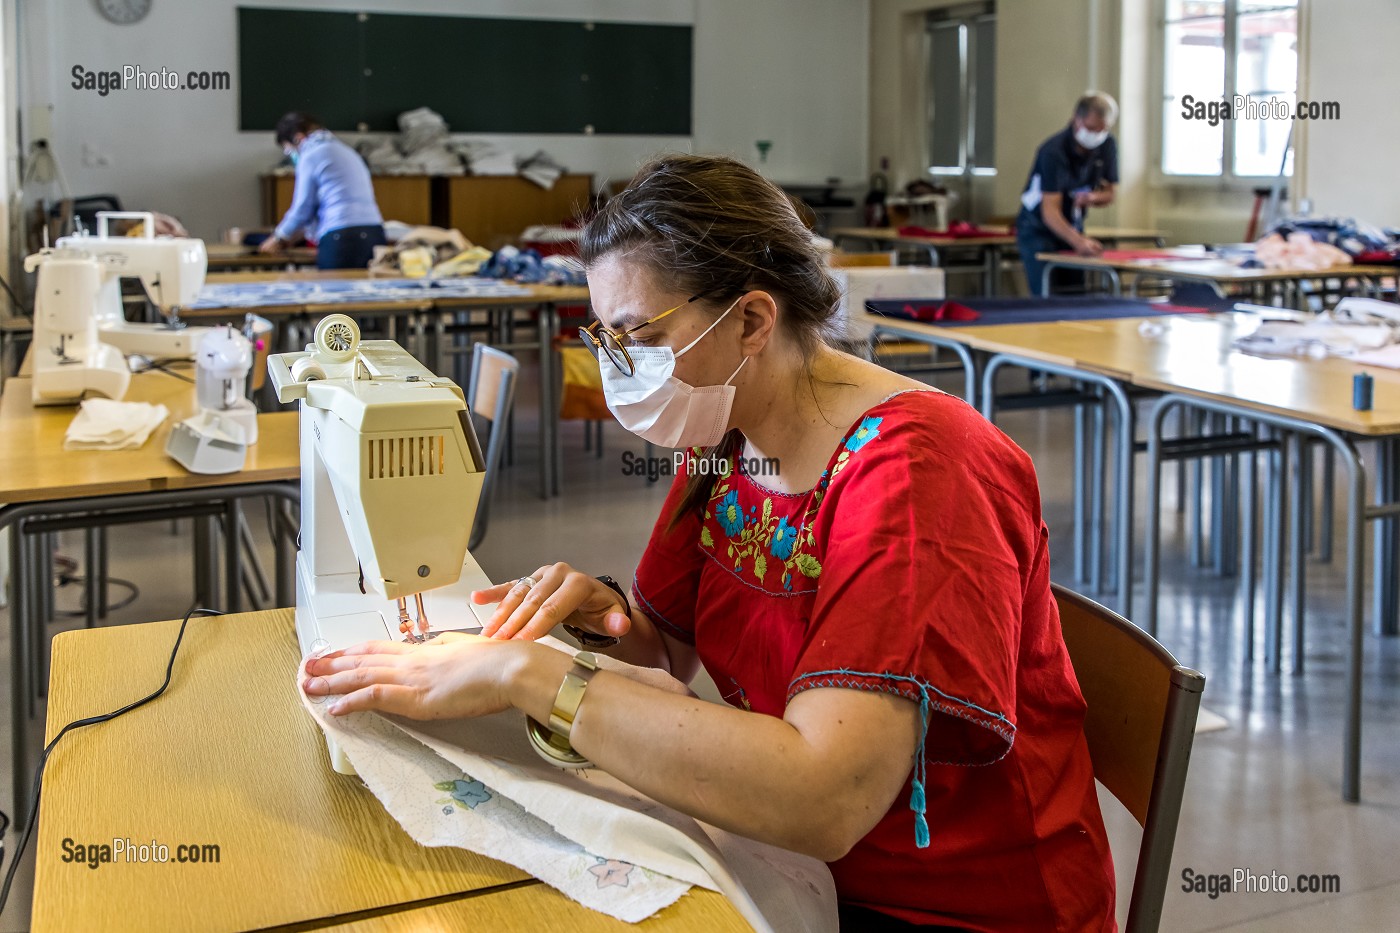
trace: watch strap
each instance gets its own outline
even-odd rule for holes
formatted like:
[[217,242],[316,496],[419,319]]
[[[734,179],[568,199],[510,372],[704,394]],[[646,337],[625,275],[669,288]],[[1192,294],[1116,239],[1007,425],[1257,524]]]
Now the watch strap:
[[555,698],[548,724],[550,731],[568,740],[589,682],[598,669],[596,659],[592,653],[580,650],[573,658],[573,663],[565,674]]

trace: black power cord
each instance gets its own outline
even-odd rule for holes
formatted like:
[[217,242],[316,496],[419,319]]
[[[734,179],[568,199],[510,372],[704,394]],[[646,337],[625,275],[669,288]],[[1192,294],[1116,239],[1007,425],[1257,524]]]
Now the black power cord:
[[[111,712],[68,722],[44,749],[36,768],[25,829],[14,852],[0,892],[0,913],[7,903],[13,880],[36,823],[44,770],[50,755],[59,742],[72,730],[113,720],[154,700],[163,694],[171,682],[173,669],[188,623],[195,615],[212,616],[225,614],[218,611],[193,607],[183,618],[169,658],[163,683],[148,695]],[[10,820],[0,812],[0,845],[3,845],[3,833]]]

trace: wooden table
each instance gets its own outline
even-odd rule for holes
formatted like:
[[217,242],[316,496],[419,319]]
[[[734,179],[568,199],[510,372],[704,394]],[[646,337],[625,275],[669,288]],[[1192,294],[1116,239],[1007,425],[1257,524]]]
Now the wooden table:
[[[249,929],[294,924],[337,930],[501,929],[623,930],[631,927],[577,905],[510,866],[458,848],[421,846],[408,837],[359,780],[330,770],[321,732],[302,708],[293,681],[299,658],[291,609],[191,620],[167,693],[152,703],[118,719],[71,733],[57,748],[47,766],[38,825],[33,930],[92,930],[139,926],[142,930]],[[178,621],[67,632],[55,637],[47,730],[50,738],[73,719],[116,708],[159,685],[179,625]],[[644,931],[748,929],[737,913],[721,896],[698,890],[638,927]],[[96,870],[62,860],[64,838],[81,843],[109,843],[116,838],[168,845],[172,862],[103,865]],[[220,859],[214,864],[180,864],[173,860],[178,844],[217,845]]]
[[1130,294],[1136,295],[1142,279],[1156,279],[1208,283],[1222,296],[1225,289],[1249,289],[1253,300],[1270,302],[1279,293],[1288,307],[1306,311],[1306,296],[1302,289],[1303,282],[1325,283],[1334,279],[1340,281],[1339,294],[1347,280],[1356,278],[1365,294],[1380,295],[1380,279],[1395,277],[1400,270],[1390,266],[1344,265],[1319,270],[1244,268],[1227,260],[1209,255],[1203,250],[1193,256],[1188,247],[1170,250],[1179,257],[1168,259],[1117,259],[1081,256],[1062,252],[1038,253],[1036,258],[1046,263],[1042,284],[1048,295],[1051,272],[1055,267],[1102,273],[1108,280],[1113,294],[1122,294],[1122,275],[1131,275]]
[[[1260,357],[1232,349],[1232,341],[1257,327],[1257,314],[1223,313],[1030,324],[942,327],[867,314],[870,323],[884,331],[939,346],[961,345],[966,366],[970,364],[969,348],[991,355],[982,368],[979,395],[983,412],[990,417],[995,411],[994,379],[1000,365],[1024,366],[1093,381],[1112,393],[1119,411],[1119,580],[1131,580],[1133,462],[1136,439],[1134,408],[1124,389],[1129,385],[1164,393],[1150,417],[1145,612],[1136,622],[1155,633],[1158,564],[1156,548],[1160,463],[1164,457],[1163,418],[1170,409],[1191,408],[1266,426],[1282,434],[1271,442],[1278,489],[1287,486],[1295,514],[1302,514],[1304,479],[1288,483],[1286,448],[1307,439],[1331,450],[1348,477],[1346,507],[1346,619],[1348,638],[1342,792],[1347,801],[1359,800],[1365,523],[1375,520],[1376,629],[1393,635],[1400,602],[1395,565],[1400,539],[1400,371],[1360,365],[1340,358]],[[1295,620],[1303,597],[1303,558],[1299,522],[1283,527],[1288,506],[1279,498],[1268,517],[1277,576],[1266,579],[1266,654],[1275,673],[1280,669],[1284,562],[1292,568]],[[1375,505],[1366,506],[1367,465],[1354,447],[1356,440],[1376,440]],[[1352,407],[1354,375],[1364,370],[1375,380],[1373,407],[1359,412]],[[1301,671],[1301,627],[1295,625],[1294,667]],[[1161,333],[1146,336],[1138,330],[1145,319],[1161,326]]]
[[[44,624],[51,613],[51,551],[43,541],[61,527],[86,528],[85,557],[89,567],[99,567],[106,552],[93,530],[116,524],[184,515],[194,518],[196,587],[204,602],[218,604],[214,510],[225,515],[226,606],[239,608],[241,567],[237,506],[243,498],[274,496],[295,499],[301,466],[296,412],[258,415],[259,442],[249,449],[243,472],[208,476],[189,472],[165,454],[165,443],[173,424],[196,411],[193,385],[163,372],[134,374],[125,400],[165,404],[171,415],[138,450],[70,451],[63,448],[63,437],[77,410],[75,406],[33,406],[29,377],[7,379],[0,395],[0,529],[15,529],[10,556],[12,708],[16,801],[25,801],[29,779],[27,729],[46,651]],[[290,550],[278,536],[278,601],[291,603]],[[93,624],[101,610],[92,588],[105,574],[89,571],[88,624]]]
[[[553,343],[560,326],[559,307],[589,304],[590,296],[586,286],[556,286],[528,284],[521,295],[439,296],[430,293],[389,301],[310,303],[286,303],[234,308],[240,313],[247,312],[282,322],[294,317],[318,318],[335,312],[386,320],[390,338],[397,339],[400,326],[405,330],[405,347],[435,370],[440,369],[440,353],[465,360],[471,349],[449,344],[450,322],[455,315],[478,310],[488,312],[496,321],[520,308],[536,310],[535,337],[531,341],[497,343],[498,348],[509,351],[536,350],[539,363],[539,425],[541,452],[540,475],[541,498],[549,498],[561,492],[562,460],[558,438],[558,355]],[[212,285],[250,282],[307,281],[369,277],[363,270],[317,270],[287,273],[231,273],[208,276],[207,282]],[[229,308],[202,308],[185,311],[183,316],[191,321],[228,318]]]
[[285,269],[295,267],[315,266],[317,259],[317,249],[310,247],[292,247],[272,253],[261,253],[257,247],[211,242],[206,241],[207,269],[211,272],[239,269]]
[[[1016,237],[1010,228],[994,227],[985,229],[996,232],[989,236],[957,237],[946,235],[921,236],[901,235],[897,228],[850,227],[833,229],[832,237],[839,245],[842,240],[853,240],[873,244],[878,248],[915,247],[926,251],[931,265],[962,272],[979,271],[983,277],[983,295],[996,295],[1004,251],[1016,246]],[[1088,235],[1112,244],[1131,241],[1145,241],[1160,246],[1166,241],[1163,231],[1138,228],[1093,227],[1085,229]],[[977,251],[981,259],[975,263],[949,267],[939,251],[964,250]]]

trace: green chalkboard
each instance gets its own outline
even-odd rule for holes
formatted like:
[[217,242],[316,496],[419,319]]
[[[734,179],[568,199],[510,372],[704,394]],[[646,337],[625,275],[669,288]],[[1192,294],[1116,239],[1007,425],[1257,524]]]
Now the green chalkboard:
[[395,131],[397,114],[425,105],[442,114],[453,132],[675,135],[691,134],[692,30],[689,26],[452,16],[318,11],[238,7],[241,130],[271,130],[279,116],[291,109],[309,110],[333,130]]

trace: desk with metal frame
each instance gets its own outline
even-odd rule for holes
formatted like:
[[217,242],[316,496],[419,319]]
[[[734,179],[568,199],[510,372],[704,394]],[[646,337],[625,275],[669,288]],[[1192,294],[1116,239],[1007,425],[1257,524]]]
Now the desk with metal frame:
[[283,269],[303,267],[314,267],[317,261],[317,249],[310,247],[292,247],[273,253],[261,253],[257,247],[211,242],[206,242],[207,269],[212,273],[242,269]]
[[[980,270],[983,278],[983,294],[989,296],[998,294],[1001,269],[1005,250],[1016,248],[1015,234],[1007,228],[1004,232],[974,237],[900,235],[897,228],[851,227],[832,230],[832,236],[837,245],[849,240],[872,245],[877,249],[917,248],[926,251],[930,265],[952,271],[967,271]],[[1106,243],[1114,244],[1133,241],[1149,242],[1161,247],[1165,242],[1165,233],[1151,229],[1095,227],[1086,229],[1086,233]],[[964,265],[947,265],[942,250],[977,250],[981,256],[978,263]]]
[[1242,268],[1226,260],[1212,257],[1183,248],[1175,248],[1173,258],[1149,259],[1117,259],[1058,252],[1037,253],[1036,258],[1045,263],[1042,280],[1042,293],[1050,294],[1051,273],[1056,269],[1069,269],[1100,274],[1108,280],[1110,293],[1121,296],[1123,275],[1133,276],[1128,293],[1135,297],[1143,279],[1153,279],[1207,283],[1223,293],[1224,287],[1249,288],[1249,300],[1270,304],[1276,296],[1289,307],[1306,312],[1306,294],[1301,286],[1305,282],[1325,283],[1336,279],[1339,294],[1344,291],[1348,280],[1357,279],[1359,293],[1376,298],[1382,293],[1382,279],[1395,277],[1400,270],[1387,266],[1349,265],[1317,270]]
[[[291,303],[231,309],[285,322],[296,317],[317,317],[336,312],[385,321],[392,339],[398,339],[401,328],[411,352],[435,366],[440,360],[440,354],[463,352],[444,339],[452,315],[481,309],[496,318],[523,309],[536,310],[536,337],[534,341],[514,343],[501,349],[516,351],[537,350],[540,376],[539,433],[541,451],[540,478],[541,498],[549,498],[560,493],[562,468],[558,437],[558,361],[552,338],[558,332],[559,306],[589,303],[589,292],[586,286],[560,286],[525,285],[525,295],[438,296],[430,293],[396,301],[314,304]],[[337,270],[326,273],[239,273],[209,276],[209,285],[254,282],[306,281],[367,277],[363,270]],[[227,316],[230,308],[207,308],[184,312],[192,322],[201,318]]]
[[[1257,326],[1256,316],[1226,313],[1151,317],[1163,330],[1153,337],[1140,334],[1141,318],[958,328],[923,325],[867,315],[867,323],[900,336],[942,346],[963,343],[964,360],[976,349],[991,355],[980,376],[982,408],[990,411],[991,371],[1004,364],[1046,369],[1077,379],[1090,378],[1165,393],[1150,421],[1146,608],[1139,622],[1150,633],[1155,632],[1157,587],[1156,546],[1161,463],[1170,445],[1180,443],[1182,455],[1215,455],[1270,450],[1278,451],[1265,501],[1266,646],[1272,668],[1280,668],[1284,565],[1292,570],[1295,623],[1295,665],[1299,663],[1301,633],[1296,625],[1302,597],[1302,522],[1288,523],[1281,489],[1288,485],[1298,511],[1305,482],[1287,483],[1285,451],[1297,436],[1311,438],[1332,450],[1350,479],[1347,508],[1345,617],[1350,641],[1347,659],[1343,797],[1350,802],[1359,799],[1364,522],[1376,519],[1377,632],[1394,634],[1397,604],[1395,561],[1400,542],[1400,457],[1400,372],[1368,367],[1376,382],[1374,409],[1363,413],[1352,409],[1352,377],[1359,367],[1343,360],[1265,359],[1231,350],[1232,341]],[[1286,436],[1250,440],[1234,431],[1209,453],[1210,437],[1167,442],[1161,434],[1167,410],[1190,407],[1275,428]],[[1366,467],[1354,448],[1353,439],[1376,440],[1380,450],[1376,475],[1376,505],[1365,507]],[[1118,431],[1119,479],[1131,490],[1131,459],[1138,445],[1130,431]],[[1123,534],[1130,524],[1119,525],[1119,568],[1132,568]],[[1131,420],[1131,407],[1115,392],[1120,418]]]
[[[73,406],[35,407],[30,400],[30,379],[21,376],[7,380],[0,398],[0,529],[14,529],[10,558],[12,709],[16,801],[22,803],[28,794],[28,723],[41,680],[47,644],[43,627],[51,610],[51,554],[47,541],[57,530],[86,528],[85,555],[89,565],[88,624],[101,615],[101,595],[93,591],[102,558],[95,536],[108,526],[189,516],[195,523],[194,557],[196,588],[202,602],[218,604],[215,518],[224,517],[225,606],[240,608],[242,582],[240,500],[273,497],[296,502],[299,497],[300,456],[296,412],[259,415],[259,442],[249,449],[245,470],[235,474],[203,475],[189,473],[163,453],[171,425],[195,411],[193,386],[163,372],[134,375],[126,399],[165,404],[172,413],[139,450],[73,451],[63,449],[63,436],[76,410]],[[292,602],[291,552],[284,535],[273,533],[277,549],[277,599],[282,605]]]
[[[321,732],[301,707],[293,681],[300,657],[291,608],[190,621],[166,694],[129,715],[69,735],[53,752],[44,782],[38,827],[32,924],[35,931],[129,927],[136,917],[142,930],[231,929],[562,929],[592,931],[735,931],[749,928],[723,895],[697,889],[638,926],[624,924],[573,903],[516,868],[460,848],[423,846],[412,840],[358,779],[331,771]],[[159,683],[180,623],[156,622],[63,633],[55,638],[47,733],[51,739],[66,722],[119,707]],[[64,837],[95,841],[125,838],[169,844],[172,861],[164,864],[122,864],[95,870],[62,861]],[[174,860],[176,843],[219,846],[217,864],[183,864]]]

